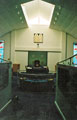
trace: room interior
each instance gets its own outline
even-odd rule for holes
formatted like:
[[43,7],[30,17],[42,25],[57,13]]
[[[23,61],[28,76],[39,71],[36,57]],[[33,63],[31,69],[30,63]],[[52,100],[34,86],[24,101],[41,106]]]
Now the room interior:
[[[19,1],[14,0],[10,1],[11,0],[1,0],[0,3],[0,42],[4,42],[4,52],[2,57],[3,61],[2,62],[0,61],[1,68],[2,67],[1,62],[6,63],[4,64],[3,68],[7,66],[6,64],[7,62],[9,67],[7,67],[10,70],[4,72],[8,73],[9,78],[8,76],[9,83],[7,80],[7,82],[4,86],[0,88],[0,97],[1,95],[0,102],[1,102],[0,107],[1,120],[6,120],[8,119],[7,115],[12,120],[16,119],[17,120],[24,120],[25,118],[30,120],[35,119],[35,120],[42,119],[48,120],[52,119],[55,120],[58,118],[59,120],[63,119],[64,120],[69,120],[69,118],[67,114],[62,112],[61,111],[58,105],[56,103],[56,108],[54,104],[55,99],[59,99],[61,103],[62,98],[61,99],[57,98],[56,94],[56,86],[58,85],[55,81],[55,79],[59,79],[56,77],[57,71],[57,63],[70,57],[74,55],[74,46],[77,42],[77,1],[75,0],[70,0],[66,1],[60,0],[32,0],[34,1],[28,0],[17,0]],[[30,85],[26,80],[27,91],[25,94],[25,90],[21,91],[19,89],[19,83],[18,79],[20,79],[22,85],[22,76],[25,80],[27,76],[32,76],[31,72],[29,75],[28,74],[24,75],[28,69],[29,68],[33,67],[35,60],[39,60],[42,67],[43,65],[46,70],[48,70],[48,74],[44,72],[43,77],[39,77],[43,80],[41,84],[36,81],[36,83],[35,84],[33,79],[33,81],[29,81]],[[31,108],[33,111],[33,115],[34,117],[27,118],[29,115],[27,110],[25,110],[26,106],[26,102],[28,102],[29,112],[31,112],[29,104],[33,103],[32,104]],[[44,101],[42,97],[43,95],[46,99],[45,104],[48,104],[46,112],[45,110],[44,112],[42,105],[41,101]],[[11,98],[15,96],[20,96],[15,98],[15,103],[9,107],[9,104],[5,111],[4,109],[7,103],[11,103],[12,99]],[[9,109],[12,109],[12,106],[15,106],[15,104],[19,107],[14,108],[16,112],[10,113],[8,114]],[[38,115],[35,115],[35,105],[34,102],[36,99],[37,106],[39,109],[36,113]],[[53,102],[53,104],[47,103],[49,102],[49,98],[51,98]],[[76,116],[75,117],[71,117],[70,120],[74,120],[77,119]],[[61,94],[62,96],[61,91],[57,89],[59,93],[60,97],[62,97]],[[21,108],[21,107],[23,103],[25,104],[24,108]],[[2,68],[0,70],[1,71],[1,75],[3,76],[2,72]],[[53,116],[51,113],[52,108],[53,110]],[[40,76],[40,74],[36,74],[36,76]],[[38,103],[38,99],[42,100]],[[2,84],[3,86],[3,82],[1,81],[0,84]],[[77,109],[77,104],[75,110],[76,111]],[[40,90],[40,93],[36,92]],[[30,97],[31,101],[30,101],[28,97]],[[12,114],[16,114],[13,117]],[[27,113],[26,116],[23,114]],[[20,73],[21,70],[23,74]],[[37,78],[38,77],[34,77],[34,79]],[[47,82],[48,79],[51,80]],[[77,91],[76,93],[75,97],[77,95]],[[49,113],[48,115],[47,111],[47,109]],[[3,116],[5,112],[5,116],[3,117]],[[2,79],[2,77],[0,77],[0,79]],[[52,106],[50,107],[48,108],[48,106]],[[21,112],[21,114],[19,113],[17,112]],[[72,116],[74,115],[72,112]],[[59,101],[55,101],[58,102],[59,104]],[[69,65],[72,66],[72,64]],[[24,115],[24,117],[21,116]],[[1,53],[0,56],[2,55]],[[57,110],[58,107],[58,112]],[[17,116],[18,113],[18,118]]]

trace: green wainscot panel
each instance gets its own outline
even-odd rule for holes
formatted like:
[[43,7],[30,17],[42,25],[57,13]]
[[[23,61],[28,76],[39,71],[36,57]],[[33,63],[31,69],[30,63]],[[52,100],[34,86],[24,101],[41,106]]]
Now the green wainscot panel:
[[12,70],[11,63],[7,62],[9,63],[6,62],[4,63],[0,63],[0,113],[3,111],[10,102],[9,102],[12,96],[12,89],[11,85],[12,75]]
[[55,102],[56,106],[61,114],[63,119],[64,120],[77,120],[77,67],[70,66],[64,65],[58,65],[57,67],[56,82],[56,93]]

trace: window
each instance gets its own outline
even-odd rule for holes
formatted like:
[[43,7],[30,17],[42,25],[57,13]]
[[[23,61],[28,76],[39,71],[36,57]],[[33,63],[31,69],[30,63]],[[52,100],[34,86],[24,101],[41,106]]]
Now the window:
[[1,41],[0,39],[0,62],[3,62],[4,52],[4,41]]
[[[74,55],[77,54],[77,43],[73,43],[73,53]],[[73,59],[73,64],[77,65],[77,57],[76,55]]]

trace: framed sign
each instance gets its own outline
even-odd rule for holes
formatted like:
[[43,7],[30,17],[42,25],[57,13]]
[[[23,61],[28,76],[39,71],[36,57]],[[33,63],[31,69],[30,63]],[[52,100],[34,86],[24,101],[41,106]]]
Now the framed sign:
[[41,33],[34,33],[34,43],[43,43],[43,34]]

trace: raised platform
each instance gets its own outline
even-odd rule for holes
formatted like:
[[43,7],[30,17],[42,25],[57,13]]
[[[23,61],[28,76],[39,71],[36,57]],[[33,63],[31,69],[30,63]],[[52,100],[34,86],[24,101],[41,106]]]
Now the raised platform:
[[54,84],[55,73],[41,74],[32,74],[24,72],[22,72],[18,74],[19,80],[19,84],[20,88],[25,89],[23,90],[34,91],[32,92],[36,91],[40,92],[40,91],[44,92],[48,91],[52,91],[52,88],[53,90],[55,85]]
[[33,79],[31,80],[36,79],[50,79],[55,77],[56,75],[56,73],[48,73],[46,74],[42,73],[44,74],[40,73],[39,74],[37,73],[28,73],[24,72],[20,72],[19,71],[18,76],[23,78],[24,77],[28,79]]

